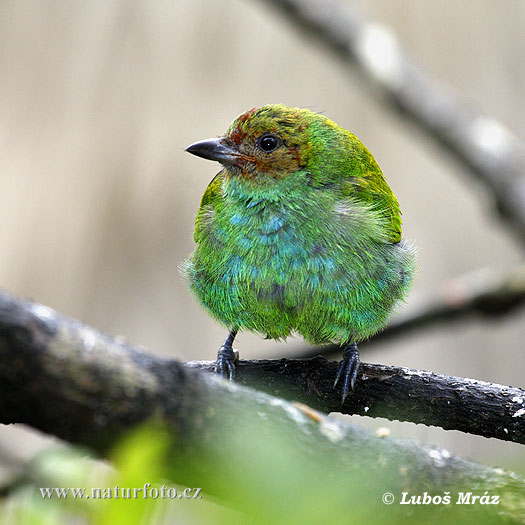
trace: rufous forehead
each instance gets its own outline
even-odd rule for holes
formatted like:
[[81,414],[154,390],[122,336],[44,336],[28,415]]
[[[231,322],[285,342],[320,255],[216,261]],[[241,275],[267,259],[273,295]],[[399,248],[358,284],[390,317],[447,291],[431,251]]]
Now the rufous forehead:
[[241,124],[247,122],[254,113],[256,113],[259,108],[255,107],[254,107],[238,117],[237,120],[237,122]]
[[238,117],[235,122],[236,126],[229,131],[229,137],[234,143],[239,144],[245,139],[248,134],[246,128],[246,124],[249,120],[252,115],[256,112],[258,108],[254,107]]
[[236,126],[229,134],[230,139],[231,139],[234,143],[239,144],[245,139],[247,135],[246,131],[239,126]]

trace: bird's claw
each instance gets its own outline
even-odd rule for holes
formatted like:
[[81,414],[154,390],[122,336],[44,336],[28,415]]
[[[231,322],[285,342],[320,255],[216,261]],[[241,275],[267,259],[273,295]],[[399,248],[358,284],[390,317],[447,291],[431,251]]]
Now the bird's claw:
[[219,350],[217,355],[217,359],[215,365],[215,372],[223,378],[227,378],[231,381],[233,381],[235,374],[235,363],[238,359],[238,352],[234,351],[232,347],[227,346],[223,345]]
[[353,392],[360,364],[359,353],[356,343],[352,343],[343,349],[343,359],[340,361],[333,387],[335,389],[341,378],[343,378],[342,393],[342,398],[341,405],[343,405],[351,389]]

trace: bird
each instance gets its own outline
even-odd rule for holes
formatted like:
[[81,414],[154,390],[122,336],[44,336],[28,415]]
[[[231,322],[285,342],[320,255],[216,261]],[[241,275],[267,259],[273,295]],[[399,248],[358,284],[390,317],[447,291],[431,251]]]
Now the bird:
[[360,364],[358,344],[386,326],[392,310],[405,300],[412,285],[416,265],[414,247],[401,236],[401,211],[397,200],[374,157],[356,136],[321,114],[305,109],[274,103],[249,110],[237,117],[222,136],[196,142],[185,148],[188,153],[221,163],[222,168],[206,187],[197,213],[194,233],[195,249],[181,267],[195,298],[230,332],[217,354],[215,372],[233,381],[238,354],[232,347],[238,331],[251,331],[267,338],[282,340],[296,333],[312,344],[334,342],[341,345],[342,355],[333,384],[334,389],[341,384],[341,404],[354,389]]

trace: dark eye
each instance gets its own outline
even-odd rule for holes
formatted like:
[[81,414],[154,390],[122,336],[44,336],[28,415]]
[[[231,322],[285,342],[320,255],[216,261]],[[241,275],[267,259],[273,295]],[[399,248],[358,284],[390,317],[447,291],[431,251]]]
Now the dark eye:
[[268,153],[276,149],[279,145],[279,138],[274,135],[270,134],[266,134],[261,136],[257,141],[258,147],[263,151]]

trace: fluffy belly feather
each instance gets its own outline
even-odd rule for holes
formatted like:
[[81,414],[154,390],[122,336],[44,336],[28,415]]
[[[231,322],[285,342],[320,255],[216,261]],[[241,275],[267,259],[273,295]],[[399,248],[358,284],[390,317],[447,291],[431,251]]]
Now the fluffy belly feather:
[[186,264],[186,270],[193,292],[211,314],[229,329],[235,327],[257,332],[274,339],[284,339],[295,331],[311,342],[346,341],[359,341],[373,334],[385,325],[391,310],[397,302],[403,299],[410,287],[414,268],[412,247],[404,242],[393,244],[375,241],[352,232],[341,233],[337,228],[331,228],[321,222],[323,228],[301,227],[279,214],[266,214],[254,221],[241,214],[232,212],[228,218],[211,217],[208,231]]

